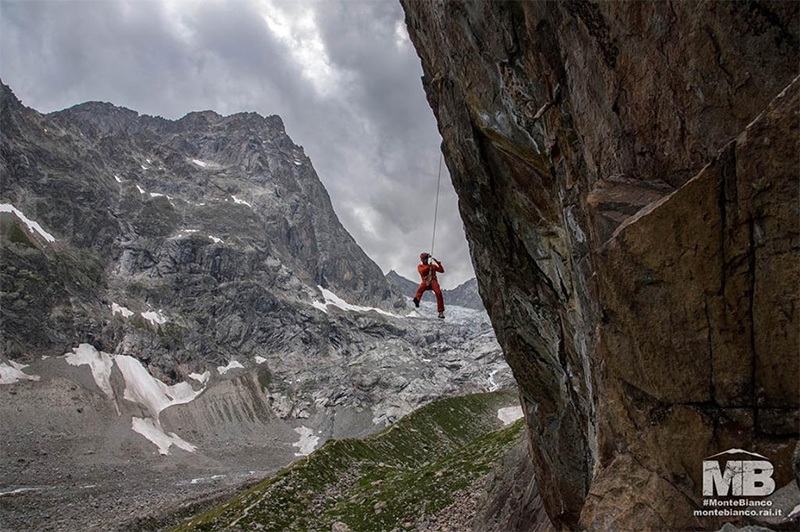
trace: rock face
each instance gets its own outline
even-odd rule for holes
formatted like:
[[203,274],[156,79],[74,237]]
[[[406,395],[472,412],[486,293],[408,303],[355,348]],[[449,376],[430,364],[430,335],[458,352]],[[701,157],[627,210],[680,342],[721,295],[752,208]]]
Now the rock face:
[[[409,32],[423,63],[425,88],[443,137],[445,158],[456,189],[482,297],[522,392],[536,477],[548,515],[558,528],[600,530],[713,528],[719,523],[693,518],[692,510],[702,503],[702,459],[731,447],[746,448],[771,458],[779,487],[791,479],[790,454],[798,435],[798,246],[797,201],[799,9],[797,3],[567,2],[437,2],[402,0]],[[494,255],[508,258],[500,268],[489,259]]]
[[[389,308],[405,306],[402,298],[392,292],[377,265],[369,259],[337,220],[326,192],[301,148],[291,142],[279,117],[243,113],[224,118],[212,112],[192,113],[175,122],[147,116],[95,101],[45,116],[24,107],[4,85],[0,114],[4,163],[0,175],[1,199],[51,231],[57,241],[48,247],[19,241],[4,253],[3,349],[12,358],[25,353],[62,354],[74,341],[114,345],[128,337],[126,327],[105,326],[113,302],[142,312],[161,309],[163,313],[203,315],[202,319],[173,324],[188,341],[164,348],[164,368],[193,356],[223,361],[227,345],[238,350],[246,343],[267,347],[292,326],[267,331],[248,328],[254,317],[279,307],[322,300],[318,285],[350,301]],[[47,287],[43,290],[31,290],[32,283]]]

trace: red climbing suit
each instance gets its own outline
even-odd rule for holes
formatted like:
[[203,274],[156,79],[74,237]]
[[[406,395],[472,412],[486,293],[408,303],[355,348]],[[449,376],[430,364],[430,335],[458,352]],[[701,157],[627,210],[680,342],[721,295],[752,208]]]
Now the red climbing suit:
[[420,300],[424,292],[428,290],[432,290],[436,296],[437,304],[437,309],[440,313],[444,311],[444,304],[442,292],[436,277],[436,272],[444,273],[444,269],[440,262],[433,264],[429,264],[423,263],[418,266],[418,271],[421,277],[422,281],[417,290],[415,295],[415,299]]

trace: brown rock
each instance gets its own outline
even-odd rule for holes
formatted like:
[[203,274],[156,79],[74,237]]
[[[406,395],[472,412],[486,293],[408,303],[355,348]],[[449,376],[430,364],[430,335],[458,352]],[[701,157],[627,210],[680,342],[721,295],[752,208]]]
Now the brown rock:
[[690,512],[700,498],[702,458],[735,446],[770,456],[779,485],[791,476],[790,455],[796,439],[800,366],[798,336],[798,90],[795,82],[800,38],[800,4],[787,2],[438,2],[402,0],[411,37],[423,62],[425,89],[442,133],[445,157],[455,187],[483,299],[520,388],[527,419],[532,461],[545,509],[556,527],[596,530],[714,527],[712,521],[695,522]]

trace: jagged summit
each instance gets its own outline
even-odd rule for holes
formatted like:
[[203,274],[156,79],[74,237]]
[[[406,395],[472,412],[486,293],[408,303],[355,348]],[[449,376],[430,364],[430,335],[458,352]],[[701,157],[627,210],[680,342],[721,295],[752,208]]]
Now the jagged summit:
[[21,105],[21,103],[16,96],[13,91],[9,86],[2,82],[2,79],[0,79],[0,98],[2,98],[2,101],[5,102],[9,99],[13,99],[16,103]]
[[20,114],[31,114],[36,112],[25,107],[15,94],[11,88],[0,80],[0,137],[14,133],[19,133],[19,126],[17,118]]
[[153,122],[157,123],[165,121],[164,119],[142,115],[137,112],[124,107],[119,107],[107,102],[93,101],[79,104],[60,111],[51,112],[46,116],[63,127],[77,127],[82,134],[94,137],[103,135],[124,134],[130,134],[138,132],[145,123]]
[[190,112],[174,122],[189,125],[193,127],[210,127],[221,122],[233,124],[239,127],[250,127],[265,128],[269,130],[286,134],[284,122],[280,116],[276,115],[270,115],[264,116],[256,112],[251,111],[245,112],[239,112],[228,115],[222,115],[214,111],[208,110],[203,111],[196,111]]

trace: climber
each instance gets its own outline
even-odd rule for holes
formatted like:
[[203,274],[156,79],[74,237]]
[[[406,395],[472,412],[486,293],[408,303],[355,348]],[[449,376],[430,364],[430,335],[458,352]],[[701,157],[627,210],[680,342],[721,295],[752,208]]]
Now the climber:
[[[432,290],[436,297],[437,303],[438,317],[444,320],[444,305],[442,293],[436,275],[437,272],[444,273],[444,269],[441,262],[431,256],[426,252],[422,252],[420,256],[421,263],[418,267],[418,271],[421,277],[422,281],[417,290],[413,301],[416,307],[419,307],[420,300],[425,291]],[[432,259],[435,264],[430,264],[428,259]]]

